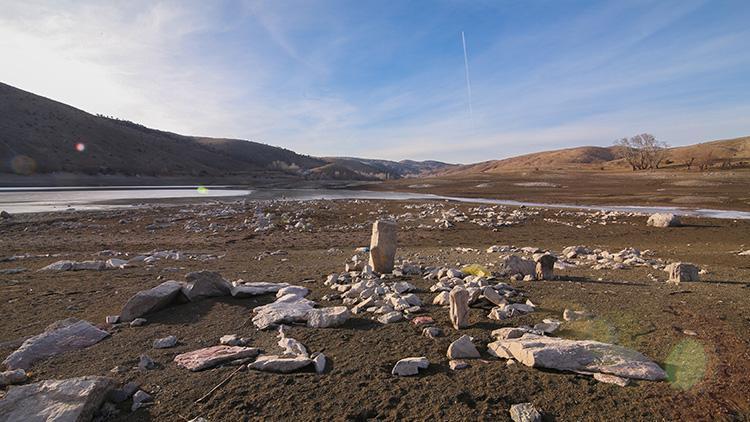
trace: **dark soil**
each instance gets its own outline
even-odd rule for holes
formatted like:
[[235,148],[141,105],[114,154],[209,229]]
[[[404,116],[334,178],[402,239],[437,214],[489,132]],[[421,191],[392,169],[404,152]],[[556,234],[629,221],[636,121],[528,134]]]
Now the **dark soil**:
[[[30,381],[88,375],[111,376],[123,382],[134,380],[155,397],[154,406],[131,413],[124,404],[115,420],[187,420],[201,415],[211,421],[272,420],[509,420],[508,408],[514,403],[533,402],[549,420],[747,420],[750,414],[750,256],[737,256],[737,251],[750,249],[750,221],[688,219],[686,227],[663,229],[646,227],[644,217],[619,218],[620,223],[579,228],[543,221],[547,218],[577,223],[585,217],[546,209],[523,224],[493,231],[467,222],[448,230],[402,229],[399,255],[427,265],[492,264],[494,255],[483,252],[490,245],[534,246],[557,251],[568,245],[585,245],[615,252],[627,247],[651,250],[656,258],[692,262],[708,270],[701,283],[664,284],[665,274],[650,268],[604,271],[581,268],[559,271],[560,281],[516,282],[542,310],[503,322],[487,319],[487,309],[471,308],[471,327],[458,333],[450,327],[447,308],[429,305],[424,308],[448,336],[435,340],[420,336],[420,329],[408,322],[382,325],[369,319],[370,314],[355,316],[341,328],[321,329],[292,326],[288,334],[304,343],[311,352],[323,351],[330,361],[322,376],[310,371],[286,375],[241,371],[202,404],[193,403],[236,369],[230,366],[194,373],[178,368],[171,360],[179,353],[217,344],[220,336],[231,333],[253,338],[252,345],[276,352],[276,331],[257,331],[250,322],[253,307],[273,301],[273,294],[247,299],[222,298],[175,306],[149,316],[147,326],[114,328],[111,337],[87,349],[58,356],[33,366]],[[23,339],[41,332],[49,323],[72,316],[104,325],[105,316],[116,314],[131,295],[168,279],[183,280],[184,273],[197,270],[216,270],[229,280],[288,282],[312,288],[310,297],[324,307],[341,304],[320,299],[332,291],[322,284],[328,274],[343,271],[344,261],[369,242],[369,226],[336,230],[332,226],[368,223],[382,215],[407,213],[403,202],[345,201],[283,204],[289,211],[304,208],[314,226],[313,232],[276,230],[260,235],[249,230],[211,233],[188,233],[178,221],[173,227],[148,232],[146,225],[178,213],[174,207],[102,212],[77,212],[20,216],[0,223],[0,257],[24,253],[64,255],[0,263],[0,269],[26,267],[26,273],[0,276],[0,358],[11,352]],[[665,367],[679,376],[671,382],[639,382],[624,388],[597,382],[586,376],[531,368],[491,358],[485,348],[493,328],[536,323],[549,316],[560,319],[564,308],[585,309],[597,315],[591,322],[565,324],[560,336],[613,342],[638,350]],[[133,254],[158,249],[225,255],[212,261],[158,261],[154,266],[119,270],[52,273],[35,271],[59,259],[94,259],[95,253],[106,248]],[[483,356],[464,371],[450,371],[445,353],[450,342],[465,332],[473,337]],[[407,356],[428,356],[431,366],[416,377],[400,378],[389,374],[396,361]],[[117,375],[109,371],[116,366],[135,367],[140,354],[148,353],[160,366],[146,373],[133,369]],[[181,342],[173,349],[152,350],[153,339],[175,334]],[[425,304],[432,301],[428,281],[412,277]],[[252,215],[251,209],[216,223],[237,225]],[[289,255],[255,257],[281,248]],[[479,252],[460,253],[455,247],[478,248]],[[201,209],[218,209],[224,205],[200,205]],[[81,223],[84,227],[66,228],[70,223]],[[698,336],[684,335],[683,330],[693,330]],[[650,281],[649,272],[662,281]],[[470,205],[455,205],[466,211]]]

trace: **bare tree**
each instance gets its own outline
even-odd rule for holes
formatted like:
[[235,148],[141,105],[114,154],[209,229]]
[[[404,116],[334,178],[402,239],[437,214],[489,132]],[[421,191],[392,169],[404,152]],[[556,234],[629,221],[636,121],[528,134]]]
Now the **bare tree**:
[[633,170],[658,169],[666,157],[667,149],[669,146],[667,143],[659,141],[652,135],[647,133],[643,133],[629,138],[623,138],[615,142],[615,145],[623,147],[626,161],[630,164]]

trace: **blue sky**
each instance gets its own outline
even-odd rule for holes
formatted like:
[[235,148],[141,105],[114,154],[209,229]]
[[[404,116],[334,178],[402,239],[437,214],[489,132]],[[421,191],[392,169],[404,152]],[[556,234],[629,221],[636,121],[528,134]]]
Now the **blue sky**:
[[[238,1],[234,2],[148,1],[99,2],[75,1],[0,1],[0,55],[12,59],[0,66],[0,81],[94,112],[102,113],[185,134],[251,139],[318,156],[342,155],[394,159],[436,159],[453,162],[475,162],[543,150],[584,145],[610,145],[615,139],[647,131],[673,145],[750,135],[750,11],[749,1],[563,1]],[[472,92],[470,115],[460,31],[466,35]]]

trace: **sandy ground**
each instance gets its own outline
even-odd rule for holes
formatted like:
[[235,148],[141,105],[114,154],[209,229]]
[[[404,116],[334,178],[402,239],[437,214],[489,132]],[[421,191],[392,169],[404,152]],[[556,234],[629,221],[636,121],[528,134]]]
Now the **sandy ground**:
[[537,171],[516,171],[492,174],[482,174],[397,180],[367,187],[371,189],[432,193],[451,196],[497,198],[529,202],[598,205],[654,205],[717,209],[750,210],[750,170],[740,170],[704,172],[694,172],[662,170],[654,172],[575,171],[570,169],[558,171],[551,170]]
[[[486,309],[471,308],[471,327],[460,333],[450,327],[447,308],[429,305],[424,308],[448,334],[435,340],[421,336],[418,328],[408,322],[384,325],[372,321],[369,314],[354,317],[341,327],[322,330],[293,325],[288,334],[304,343],[310,351],[322,351],[330,358],[326,372],[320,376],[311,371],[286,375],[249,371],[239,373],[201,405],[193,403],[236,368],[227,366],[192,374],[171,362],[176,354],[216,344],[220,335],[235,334],[252,338],[252,345],[275,352],[276,333],[256,330],[250,321],[253,307],[273,301],[273,294],[247,299],[220,298],[176,306],[149,316],[147,326],[114,328],[111,336],[95,346],[38,363],[31,370],[31,381],[89,375],[111,376],[122,382],[134,380],[155,397],[155,405],[131,414],[126,404],[112,420],[187,420],[200,415],[212,421],[267,420],[509,420],[508,409],[514,403],[531,402],[543,410],[546,420],[750,420],[750,256],[738,256],[738,251],[750,249],[750,221],[688,219],[685,227],[665,229],[646,227],[644,217],[620,217],[606,225],[585,223],[586,214],[542,210],[521,224],[492,230],[464,221],[449,229],[418,229],[417,224],[433,224],[432,220],[401,222],[399,257],[426,265],[493,264],[497,257],[484,251],[490,245],[533,246],[558,252],[567,245],[583,245],[615,252],[627,247],[649,250],[660,260],[693,262],[708,271],[701,283],[664,284],[666,274],[645,267],[620,270],[567,269],[558,271],[560,281],[515,282],[540,308],[539,312],[505,321],[488,320]],[[82,318],[104,326],[105,316],[116,314],[128,298],[136,292],[196,270],[216,270],[229,280],[288,282],[309,287],[320,306],[340,305],[340,301],[324,302],[321,296],[333,292],[322,284],[328,274],[342,271],[346,259],[369,242],[370,223],[378,217],[413,212],[414,202],[320,201],[264,205],[264,211],[302,213],[313,226],[312,232],[279,229],[258,235],[250,229],[224,231],[224,227],[236,227],[254,214],[255,204],[228,206],[240,212],[225,218],[199,217],[194,213],[222,209],[227,205],[215,204],[102,212],[78,212],[21,216],[0,223],[0,257],[22,254],[60,254],[0,263],[0,269],[27,267],[21,274],[0,275],[0,358],[8,354],[26,338],[42,331],[50,323],[68,317]],[[549,316],[560,319],[564,308],[585,309],[596,314],[594,321],[564,324],[560,337],[589,338],[616,343],[641,351],[674,374],[670,382],[639,382],[625,388],[599,383],[585,376],[513,365],[489,357],[485,347],[494,328],[540,322]],[[129,254],[166,249],[221,256],[210,260],[159,261],[153,265],[118,270],[53,273],[35,271],[59,259],[92,259],[105,248]],[[464,333],[473,336],[483,356],[465,370],[454,372],[448,368],[447,345]],[[396,360],[411,356],[428,356],[431,366],[417,377],[401,378],[389,374]],[[110,373],[114,366],[134,367],[143,352],[160,364],[156,370]],[[153,339],[175,334],[181,343],[173,349],[152,350]],[[410,277],[423,301],[431,304],[430,281]],[[216,231],[188,232],[183,227],[189,218],[205,228],[212,222],[219,225]],[[146,226],[172,219],[188,208],[187,217],[163,229],[148,230]],[[286,250],[284,256],[263,256],[266,251]],[[441,204],[468,212],[472,205]],[[455,247],[477,248],[479,252],[458,252]]]

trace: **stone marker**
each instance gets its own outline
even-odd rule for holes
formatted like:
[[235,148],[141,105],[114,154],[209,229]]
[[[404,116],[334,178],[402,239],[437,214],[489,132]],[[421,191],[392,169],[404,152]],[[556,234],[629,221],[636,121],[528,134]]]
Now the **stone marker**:
[[174,359],[178,366],[194,371],[199,371],[213,367],[225,362],[247,358],[252,358],[256,356],[260,353],[260,349],[248,347],[230,346],[220,345],[201,349],[177,355]]
[[310,310],[307,316],[307,326],[315,328],[321,328],[336,327],[342,325],[350,318],[351,314],[349,310],[346,306],[334,306],[336,307],[318,308]]
[[468,335],[464,335],[450,344],[447,351],[447,357],[452,360],[456,359],[479,358],[480,354],[479,352]]
[[511,418],[514,422],[542,422],[542,416],[540,412],[530,403],[522,403],[520,404],[516,404],[511,406],[509,411]]
[[315,302],[305,299],[293,294],[288,294],[277,299],[275,302],[254,308],[253,311],[256,315],[251,319],[255,326],[260,329],[266,329],[276,324],[306,321],[308,313],[313,309]]
[[699,270],[697,266],[687,263],[677,262],[669,265],[664,269],[669,275],[668,282],[673,283],[700,281]]
[[392,375],[405,376],[410,376],[417,375],[419,369],[426,369],[429,365],[429,360],[425,357],[411,357],[402,359],[397,362],[392,370]]
[[557,259],[554,255],[544,254],[535,259],[536,264],[535,269],[535,275],[537,280],[554,280],[554,265]]
[[650,216],[647,221],[647,225],[650,226],[663,228],[670,227],[676,227],[681,225],[681,222],[678,216],[668,213],[657,213]]
[[305,356],[295,356],[291,357],[274,355],[264,355],[257,358],[257,360],[249,365],[249,368],[267,372],[285,373],[289,373],[302,368],[311,364],[313,360]]
[[138,292],[127,301],[120,313],[120,320],[126,322],[131,321],[146,314],[158,311],[168,306],[173,303],[180,293],[182,285],[176,281],[167,281],[151,289]]
[[544,368],[575,372],[610,374],[625,378],[652,380],[661,380],[666,379],[666,372],[655,363],[637,351],[616,345],[587,340],[573,340],[542,336],[528,333],[519,338],[500,340],[488,344],[488,350],[492,355],[503,358],[513,358],[527,366]]
[[397,222],[386,220],[378,220],[373,225],[370,248],[370,253],[369,264],[375,272],[382,273],[380,274],[393,272],[394,261],[397,247]]
[[75,318],[69,318],[54,323],[47,327],[44,332],[25,340],[19,348],[8,356],[3,362],[9,369],[23,369],[27,370],[36,362],[66,352],[92,346],[110,335],[107,332],[99,329],[87,321],[79,320]]
[[456,286],[451,291],[449,295],[449,314],[451,322],[454,328],[458,330],[467,327],[469,324],[468,318],[469,314],[469,292],[461,286]]
[[47,380],[40,382],[11,388],[0,402],[0,421],[4,422],[27,421],[44,421],[69,422],[90,421],[116,383],[112,378],[92,376],[60,380]]

